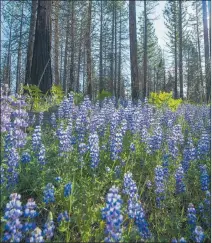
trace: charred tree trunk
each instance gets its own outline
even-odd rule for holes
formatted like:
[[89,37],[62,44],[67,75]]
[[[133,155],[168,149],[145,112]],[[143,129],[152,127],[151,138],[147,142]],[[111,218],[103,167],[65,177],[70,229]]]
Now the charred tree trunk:
[[30,26],[29,35],[28,47],[27,54],[26,72],[25,73],[25,86],[28,82],[30,85],[31,81],[31,68],[32,64],[33,50],[34,45],[35,29],[36,25],[37,9],[37,0],[33,0],[35,1],[32,1],[31,12]]
[[139,93],[138,74],[137,55],[137,46],[136,27],[136,15],[135,0],[130,0],[129,3],[129,21],[130,39],[130,54],[131,72],[131,81],[132,99],[134,100],[138,99]]
[[50,56],[51,50],[51,14],[52,2],[50,1],[45,1],[39,0],[38,3],[38,8],[36,26],[35,35],[35,39],[33,53],[32,65],[31,76],[32,80],[32,84],[36,85],[40,88],[43,93],[45,93],[51,89],[52,85],[52,81],[51,58],[51,54]]

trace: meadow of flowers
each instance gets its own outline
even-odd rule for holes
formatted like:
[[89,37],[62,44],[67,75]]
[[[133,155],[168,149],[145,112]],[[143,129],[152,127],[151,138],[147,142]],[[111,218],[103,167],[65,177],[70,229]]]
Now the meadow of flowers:
[[211,224],[210,165],[211,119],[210,106],[202,105],[181,104],[175,112],[171,111],[168,107],[157,108],[145,101],[134,104],[129,100],[122,100],[117,103],[114,99],[106,99],[102,102],[91,103],[87,97],[81,104],[75,105],[71,94],[61,102],[57,112],[51,114],[50,122],[43,122],[43,112],[29,119],[26,103],[23,96],[12,97],[2,93],[1,98],[1,231],[1,241],[6,242],[178,242],[205,242],[210,240]]

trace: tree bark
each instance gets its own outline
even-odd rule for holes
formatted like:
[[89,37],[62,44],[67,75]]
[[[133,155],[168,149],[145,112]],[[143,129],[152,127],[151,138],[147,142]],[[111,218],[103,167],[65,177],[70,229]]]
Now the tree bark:
[[70,86],[71,90],[76,91],[75,82],[75,77],[74,73],[75,69],[74,57],[74,53],[75,49],[74,51],[75,42],[74,44],[75,38],[75,30],[74,32],[75,28],[75,1],[70,2],[72,3],[71,24],[71,58],[70,75]]
[[33,50],[34,45],[35,29],[36,25],[37,9],[37,0],[33,0],[32,2],[31,9],[31,15],[30,24],[29,37],[27,53],[27,61],[26,65],[25,80],[25,86],[28,82],[30,85],[31,81],[31,68],[32,64]]
[[135,0],[129,0],[129,30],[130,38],[130,55],[131,73],[131,83],[132,99],[134,100],[138,99],[139,95],[138,75],[137,53],[137,46],[136,27],[136,15]]
[[120,14],[119,29],[119,60],[118,75],[118,93],[117,91],[118,95],[118,99],[120,98],[121,84],[121,47],[122,41],[121,43],[122,29],[122,21],[121,23],[122,17],[121,19],[122,15],[121,17],[122,12],[120,7]]
[[210,73],[211,75],[210,67],[209,50],[208,30],[207,17],[206,1],[202,0],[203,15],[203,19],[204,35],[204,41],[205,59],[205,65],[206,83],[206,101],[209,102],[211,97],[211,80]]
[[99,90],[100,94],[102,92],[104,88],[103,79],[103,73],[102,58],[102,35],[103,31],[102,29],[103,25],[102,27],[103,23],[103,0],[101,0],[101,6],[100,21],[100,40],[99,38],[100,44],[100,55],[99,64],[100,62],[99,67]]
[[116,98],[117,96],[117,16],[116,18],[117,14],[117,7],[115,4],[115,11],[114,9],[115,13],[114,17],[115,19],[115,28],[114,26],[115,34],[114,32],[115,42],[114,40],[115,44],[115,58],[114,62],[115,60],[114,75],[114,93]]
[[201,90],[200,88],[202,95],[201,95],[202,97],[202,102],[204,99],[204,95],[205,91],[204,93],[203,77],[202,69],[201,52],[200,48],[199,27],[199,20],[198,15],[197,2],[195,2],[196,6],[195,5],[196,9],[196,19],[197,23],[196,21],[197,33],[197,37],[198,51],[199,67],[200,74],[200,78]]
[[1,30],[2,32],[1,23],[1,13],[2,15],[1,10],[2,6],[1,5],[1,0],[0,3],[0,86],[2,83],[2,61],[1,63],[2,58],[1,47],[1,41],[2,43],[1,38]]
[[145,98],[147,94],[147,16],[146,3],[147,5],[146,0],[144,0],[144,59],[143,63],[144,67],[144,76],[143,93],[143,97]]
[[179,1],[179,17],[178,15],[179,21],[179,73],[180,89],[180,98],[183,99],[183,68],[182,51],[182,3],[183,2]]
[[12,34],[13,18],[13,12],[11,15],[11,18],[9,34],[8,47],[7,60],[6,75],[5,74],[6,78],[6,83],[8,84],[8,88],[11,89],[11,40]]
[[59,5],[59,1],[56,1],[54,2],[55,6],[55,21],[54,25],[55,23],[54,30],[55,30],[54,35],[54,68],[55,80],[55,84],[58,85],[60,84],[59,73],[59,32],[58,25]]
[[78,54],[78,63],[77,74],[76,87],[76,91],[78,94],[80,86],[80,84],[79,86],[80,80],[79,81],[80,77],[80,71],[81,63],[82,47],[82,25],[83,21],[81,18],[80,33],[79,47]]
[[19,38],[18,49],[17,65],[16,81],[16,93],[18,93],[20,84],[20,80],[21,66],[21,55],[22,51],[21,53],[22,40],[22,36],[23,20],[23,15],[24,7],[24,3],[22,3],[21,17],[20,26]]
[[65,51],[64,63],[64,67],[62,68],[64,68],[63,79],[63,89],[65,93],[66,96],[67,94],[67,68],[68,54],[68,50],[69,34],[69,26],[70,10],[70,6],[69,2],[67,3],[68,11],[67,18],[66,33]]
[[33,53],[32,65],[31,76],[32,80],[32,84],[37,85],[43,93],[45,93],[51,89],[52,85],[52,81],[51,58],[51,18],[52,2],[50,1],[46,1],[38,0],[38,8],[36,26],[35,35],[35,39]]
[[209,31],[210,45],[210,59],[211,57],[211,0],[209,0],[208,3],[209,18]]
[[175,81],[174,92],[174,96],[176,100],[178,98],[177,83],[177,24],[176,20],[177,22],[176,13],[176,1],[175,4],[175,24],[174,22],[175,26],[175,49],[174,47],[175,51]]
[[[88,8],[88,19],[87,24],[86,41],[86,45],[87,67],[87,93],[90,99],[92,100],[92,94],[93,90],[92,83],[92,75],[91,71],[92,67],[91,68],[92,63],[91,56],[91,17],[92,5],[92,1],[89,1]],[[83,88],[84,90],[84,87]]]
[[110,68],[110,90],[111,94],[114,94],[113,85],[114,79],[113,81],[114,77],[113,79],[114,75],[113,77],[114,72],[113,74],[114,71],[113,69],[114,61],[114,57],[113,59],[114,55],[113,53],[114,41],[114,22],[115,18],[114,15],[115,17],[114,10],[114,2],[112,2],[113,6],[113,10],[112,13],[113,11],[112,20],[112,32],[111,47],[111,58],[110,63],[111,61]]

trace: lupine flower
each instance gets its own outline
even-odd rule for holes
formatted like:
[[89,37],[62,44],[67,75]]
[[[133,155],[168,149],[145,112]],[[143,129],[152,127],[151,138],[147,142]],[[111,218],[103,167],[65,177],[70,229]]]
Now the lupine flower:
[[28,152],[24,152],[22,155],[21,160],[22,163],[29,163],[31,161],[31,157],[29,153]]
[[207,172],[207,167],[206,165],[202,165],[200,166],[201,174],[200,178],[201,184],[201,190],[203,191],[207,191],[209,188],[209,176]]
[[0,175],[1,175],[0,179],[0,183],[2,186],[5,180],[5,176],[4,173],[5,171],[2,165],[0,165]]
[[84,143],[80,143],[79,146],[79,151],[80,155],[84,155],[88,150],[88,146]]
[[49,240],[53,237],[54,233],[55,226],[53,221],[52,219],[48,219],[44,226],[43,235],[47,240]]
[[56,128],[57,126],[56,118],[55,113],[52,113],[51,116],[51,120],[50,121],[53,128]]
[[129,196],[128,205],[128,214],[130,218],[135,219],[135,223],[138,228],[139,232],[144,239],[147,239],[151,237],[151,233],[148,227],[148,224],[145,218],[145,213],[143,208],[139,199],[139,196],[137,192],[137,187],[135,182],[132,178],[132,173],[128,173],[130,172],[124,174],[124,186],[123,193],[127,194]]
[[68,197],[71,193],[71,189],[72,187],[71,183],[69,183],[65,185],[64,188],[64,197]]
[[99,161],[99,140],[97,132],[95,132],[89,135],[89,145],[90,151],[91,163],[91,167],[95,169],[98,165]]
[[182,237],[179,241],[179,243],[186,243],[186,241],[184,237]]
[[131,143],[130,145],[130,149],[133,153],[135,151],[135,147],[134,143]]
[[12,193],[10,196],[10,200],[7,204],[6,206],[4,218],[6,219],[5,231],[3,241],[11,240],[13,242],[20,242],[22,239],[22,233],[21,231],[23,226],[22,225],[20,222],[19,218],[21,217],[23,213],[21,203],[20,201],[21,195],[20,195],[16,193]]
[[176,193],[178,194],[184,192],[185,192],[185,185],[183,181],[184,176],[184,172],[182,166],[179,166],[175,174],[176,184]]
[[202,243],[204,241],[205,237],[203,230],[200,226],[196,226],[194,233],[195,237],[195,242],[200,243]]
[[162,206],[161,205],[160,203],[164,198],[165,189],[164,180],[164,172],[162,166],[158,165],[155,169],[155,183],[156,189],[155,191],[157,196],[156,201],[158,207]]
[[58,223],[62,222],[63,221],[69,222],[70,220],[70,216],[69,216],[67,211],[62,212],[64,213],[60,213],[57,219]]
[[7,161],[8,168],[7,170],[8,174],[7,178],[8,184],[7,182],[8,187],[13,187],[17,184],[18,180],[18,170],[19,160],[19,156],[15,148],[13,147],[12,147],[9,152],[7,158],[6,163]]
[[54,185],[53,187],[52,183],[48,183],[45,188],[44,191],[43,201],[47,204],[55,201],[54,192]]
[[187,212],[188,223],[190,226],[191,231],[193,231],[195,229],[196,225],[197,218],[196,217],[196,211],[193,204],[191,203],[190,202]]
[[70,144],[69,139],[67,133],[67,131],[65,131],[63,126],[62,123],[60,127],[57,131],[57,135],[59,140],[59,156],[63,156],[67,154],[66,153],[70,151]]
[[32,144],[34,152],[38,152],[41,145],[41,126],[36,126],[34,132],[32,136]]
[[62,179],[61,177],[55,177],[55,181],[59,183],[63,180]]
[[173,238],[171,242],[172,243],[178,243],[177,239],[175,238]]
[[112,138],[111,141],[111,159],[114,160],[120,159],[119,158],[119,156],[122,151],[123,144],[122,146],[122,144],[123,136],[120,130],[118,130]]
[[210,152],[210,138],[206,131],[204,130],[202,133],[201,137],[198,142],[198,148],[197,146],[198,153],[198,157],[201,158],[209,152]]
[[32,243],[36,243],[34,242],[39,243],[43,243],[44,241],[42,234],[42,233],[41,229],[37,227],[31,234],[31,236],[29,242]]
[[27,203],[25,207],[24,213],[24,217],[28,219],[27,223],[26,221],[23,227],[23,231],[26,232],[31,231],[29,230],[34,230],[36,227],[36,225],[34,221],[31,221],[31,219],[33,219],[39,214],[36,212],[36,208],[37,206],[34,200],[35,199],[30,198]]
[[105,230],[107,237],[105,238],[105,242],[118,242],[121,240],[122,232],[121,225],[123,221],[123,217],[121,213],[122,202],[121,197],[118,193],[118,187],[117,189],[114,185],[109,191],[106,198],[106,204],[105,208],[102,209],[102,216],[104,221],[105,219],[106,223],[106,230]]
[[40,149],[38,153],[38,160],[41,166],[41,167],[46,164],[45,157],[45,148],[43,144],[41,144]]

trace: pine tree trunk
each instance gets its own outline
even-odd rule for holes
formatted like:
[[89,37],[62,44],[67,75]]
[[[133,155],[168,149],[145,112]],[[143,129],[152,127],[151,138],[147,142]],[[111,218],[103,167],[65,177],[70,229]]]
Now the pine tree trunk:
[[114,35],[115,39],[115,58],[114,62],[115,60],[114,75],[114,93],[116,98],[117,96],[117,16],[116,18],[117,14],[117,8],[115,4],[115,16],[114,14],[115,22],[115,28],[114,26],[115,31]]
[[180,89],[180,98],[183,99],[183,68],[182,51],[182,3],[183,2],[179,1],[179,73]]
[[6,75],[6,80],[5,80],[8,85],[8,88],[11,89],[11,44],[12,30],[13,22],[13,18],[11,17],[10,27],[9,32],[8,49],[7,56],[7,62],[6,73],[5,77]]
[[121,38],[122,34],[122,30],[121,26],[122,28],[121,16],[122,12],[120,7],[120,14],[119,29],[119,60],[118,75],[118,99],[120,98],[121,86],[121,43],[122,45]]
[[206,101],[209,102],[211,97],[211,78],[210,76],[211,72],[210,67],[209,50],[208,30],[207,18],[206,1],[202,0],[203,15],[203,19],[204,35],[204,41],[205,59],[205,65],[206,83]]
[[16,81],[16,93],[18,93],[20,82],[21,65],[21,55],[22,51],[21,53],[22,39],[22,33],[23,21],[23,17],[24,3],[22,3],[21,17],[20,26],[19,38],[18,49],[17,65]]
[[26,65],[25,80],[25,86],[28,82],[28,84],[31,84],[31,69],[32,63],[33,51],[34,43],[35,29],[36,25],[37,11],[37,0],[33,0],[32,2],[31,11],[30,28],[29,33],[29,37],[27,53],[27,61]]
[[52,2],[50,1],[46,1],[38,0],[38,8],[36,26],[35,35],[35,39],[33,53],[32,65],[31,72],[32,84],[37,85],[43,93],[45,93],[51,89],[52,85],[52,81],[51,58],[51,18]]
[[67,94],[67,69],[68,55],[68,51],[69,35],[69,26],[70,10],[70,5],[68,1],[67,5],[68,9],[67,19],[66,30],[66,35],[65,50],[64,65],[63,82],[63,89],[65,93],[66,96]]
[[138,74],[137,54],[137,46],[136,27],[136,15],[135,0],[129,0],[129,21],[130,47],[130,55],[131,73],[131,81],[132,99],[134,100],[138,99],[139,95],[139,91]]
[[175,79],[174,92],[174,96],[176,100],[178,98],[177,85],[177,25],[176,20],[177,22],[176,15],[176,1],[175,4],[175,24],[174,22],[175,26],[175,49],[174,47],[175,51]]
[[102,92],[104,88],[103,79],[103,73],[102,58],[102,37],[103,29],[102,31],[103,23],[103,0],[101,0],[101,6],[100,21],[100,41],[99,39],[100,43],[100,55],[99,64],[100,62],[99,67],[99,90],[100,94]]
[[211,57],[211,0],[209,0],[208,3],[209,18],[209,31],[210,45],[210,59]]
[[54,2],[55,6],[55,23],[53,24],[55,24],[54,28],[55,26],[54,39],[54,68],[55,80],[55,84],[58,85],[60,84],[59,73],[59,36],[58,21],[59,15],[58,17],[59,13],[59,1],[56,1]]
[[[87,24],[86,41],[86,47],[87,65],[87,93],[91,100],[92,100],[92,94],[93,90],[92,83],[92,75],[91,71],[92,67],[91,68],[92,63],[91,56],[91,17],[92,5],[92,1],[89,1],[88,8],[88,19]],[[84,90],[84,87],[83,88]]]
[[76,86],[75,81],[75,77],[74,73],[75,69],[74,64],[74,50],[75,32],[74,33],[75,27],[75,1],[70,2],[72,3],[71,24],[71,58],[70,75],[70,87],[72,91],[76,91],[75,84]]
[[0,3],[0,86],[2,83],[2,64],[1,60],[2,60],[1,45],[1,30],[2,32],[1,23],[1,13],[2,15],[1,10],[1,6],[2,8],[1,4],[1,0]]
[[144,59],[143,63],[144,67],[144,76],[143,93],[143,98],[145,98],[147,94],[147,16],[146,3],[147,5],[146,0],[144,0]]
[[201,53],[200,47],[199,28],[199,20],[198,16],[197,1],[196,3],[196,18],[197,24],[196,22],[197,30],[197,37],[198,51],[199,67],[200,75],[200,79],[201,89],[200,89],[202,93],[202,102],[204,99],[204,95],[205,91],[204,93],[203,77],[202,68]]
[[111,56],[110,73],[111,73],[110,76],[111,76],[110,79],[111,83],[110,81],[110,90],[111,94],[114,94],[113,85],[114,79],[113,81],[114,77],[113,79],[114,76],[113,73],[114,75],[113,71],[114,72],[113,68],[114,62],[114,57],[113,59],[114,55],[113,53],[114,41],[114,22],[115,18],[114,15],[115,17],[114,10],[114,2],[112,2],[113,6],[113,9],[112,13],[113,11],[112,22],[112,33],[111,48]]
[[188,69],[187,70],[187,100],[189,100],[189,96],[190,86],[190,61],[189,57],[190,59],[189,53],[190,55],[190,49],[188,49],[187,64]]
[[80,86],[80,84],[79,86],[80,80],[79,81],[80,77],[80,72],[81,62],[82,48],[81,49],[82,45],[82,25],[83,21],[81,18],[80,33],[80,38],[79,43],[80,41],[79,45],[78,56],[78,63],[77,74],[76,87],[76,91],[78,94]]

